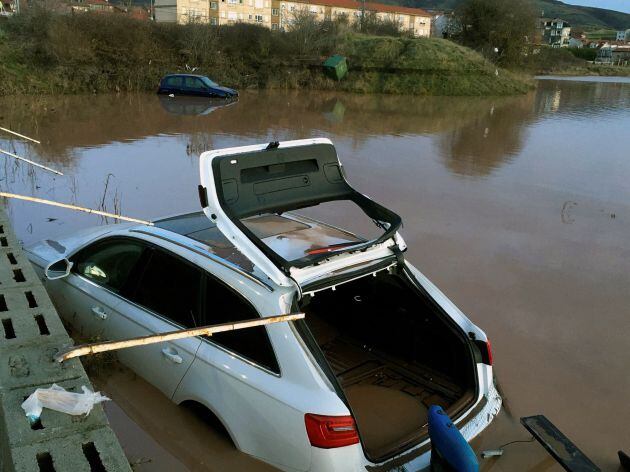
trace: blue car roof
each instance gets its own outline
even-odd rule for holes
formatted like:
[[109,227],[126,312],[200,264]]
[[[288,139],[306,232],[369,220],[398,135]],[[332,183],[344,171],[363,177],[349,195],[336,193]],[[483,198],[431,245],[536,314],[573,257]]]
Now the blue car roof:
[[194,74],[184,74],[176,73],[174,74],[168,74],[163,77],[163,79],[169,77],[181,76],[184,77],[198,77],[196,78],[208,77],[206,76]]

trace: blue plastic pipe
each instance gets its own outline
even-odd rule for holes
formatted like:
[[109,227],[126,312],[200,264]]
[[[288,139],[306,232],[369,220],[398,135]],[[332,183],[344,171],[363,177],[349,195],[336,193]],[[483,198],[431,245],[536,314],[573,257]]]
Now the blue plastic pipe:
[[445,462],[456,472],[479,472],[479,464],[475,454],[471,447],[451,420],[441,407],[433,405],[429,408],[428,419],[429,434],[434,453],[438,453],[441,459]]

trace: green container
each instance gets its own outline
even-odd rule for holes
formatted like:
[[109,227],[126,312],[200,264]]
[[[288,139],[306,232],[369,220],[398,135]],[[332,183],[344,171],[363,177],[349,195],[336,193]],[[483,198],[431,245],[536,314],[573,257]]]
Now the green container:
[[323,64],[323,68],[324,72],[327,76],[331,78],[339,81],[347,74],[348,70],[347,60],[345,56],[337,55],[333,55],[327,59]]

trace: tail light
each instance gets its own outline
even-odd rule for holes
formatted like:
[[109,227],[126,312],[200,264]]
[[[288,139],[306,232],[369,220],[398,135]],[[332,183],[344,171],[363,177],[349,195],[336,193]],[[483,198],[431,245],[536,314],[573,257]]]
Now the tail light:
[[491,366],[493,363],[492,347],[491,346],[490,340],[483,341],[477,340],[475,343],[479,350],[481,354],[481,360],[483,363]]
[[350,416],[326,416],[311,414],[305,414],[305,422],[307,434],[311,445],[317,447],[326,449],[342,447],[359,443],[359,438],[354,419]]

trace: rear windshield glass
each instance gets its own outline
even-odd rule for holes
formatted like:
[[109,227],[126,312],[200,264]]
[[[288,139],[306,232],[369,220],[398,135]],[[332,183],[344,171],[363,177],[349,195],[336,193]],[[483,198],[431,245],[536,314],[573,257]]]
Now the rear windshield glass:
[[324,203],[280,215],[268,214],[240,219],[241,223],[248,229],[270,249],[289,262],[305,262],[327,254],[331,255],[339,251],[346,251],[369,240],[377,239],[383,232],[356,204],[350,201],[336,201]]
[[211,87],[218,87],[218,84],[206,77],[201,77],[202,82],[208,86]]

